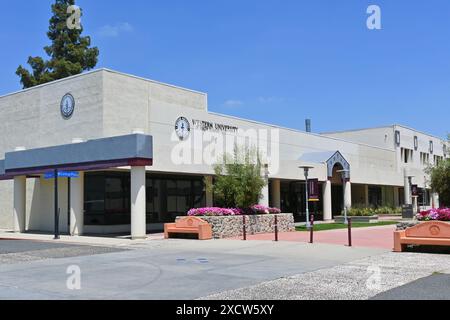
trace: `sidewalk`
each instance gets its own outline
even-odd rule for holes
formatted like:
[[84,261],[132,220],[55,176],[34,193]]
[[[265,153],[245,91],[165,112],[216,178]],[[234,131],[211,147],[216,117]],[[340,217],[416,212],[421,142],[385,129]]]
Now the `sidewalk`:
[[97,236],[73,236],[61,235],[59,240],[54,240],[54,236],[49,234],[29,233],[14,233],[10,231],[4,230],[0,230],[0,240],[26,240],[50,242],[56,242],[70,244],[86,245],[103,246],[109,246],[118,247],[127,246],[146,243],[153,240],[162,240],[165,236],[162,234],[150,234],[147,239],[143,240],[137,240],[133,241],[128,237],[121,237],[107,236],[103,237]]
[[[393,234],[397,226],[389,226],[374,227],[362,228],[354,228],[352,231],[352,238],[353,246],[356,247],[381,248],[391,250],[393,249]],[[339,245],[348,245],[348,233],[347,229],[340,229],[336,230],[314,232],[314,242]],[[309,242],[310,238],[310,232],[285,232],[279,234],[279,241]],[[274,233],[270,233],[268,234],[248,235],[247,240],[261,240],[274,241]],[[237,238],[232,238],[232,240],[241,239],[242,237]]]

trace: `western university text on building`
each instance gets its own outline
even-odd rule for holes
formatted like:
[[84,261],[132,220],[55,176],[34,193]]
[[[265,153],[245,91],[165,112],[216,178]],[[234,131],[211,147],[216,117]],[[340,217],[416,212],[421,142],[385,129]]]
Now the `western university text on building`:
[[[58,205],[60,212],[60,230],[72,234],[130,232],[136,238],[143,237],[146,231],[187,212],[191,207],[213,206],[213,196],[204,190],[204,178],[212,179],[213,167],[203,156],[205,152],[205,142],[236,137],[255,131],[270,150],[268,179],[269,183],[261,202],[295,214],[298,219],[304,219],[305,206],[303,172],[298,166],[311,165],[310,177],[319,179],[322,189],[319,208],[326,221],[342,211],[344,201],[346,206],[354,204],[399,206],[410,201],[408,176],[414,176],[413,183],[422,188],[428,188],[423,169],[430,163],[435,163],[447,156],[446,141],[402,126],[391,126],[318,135],[211,113],[207,109],[207,98],[205,94],[103,69],[0,97],[0,228],[18,231],[54,231],[54,180],[44,176],[55,169],[79,173],[78,178],[58,178]],[[428,192],[418,200],[424,206],[438,206],[438,195]],[[337,171],[349,169],[344,180]],[[196,137],[200,137],[200,144],[196,144]]]

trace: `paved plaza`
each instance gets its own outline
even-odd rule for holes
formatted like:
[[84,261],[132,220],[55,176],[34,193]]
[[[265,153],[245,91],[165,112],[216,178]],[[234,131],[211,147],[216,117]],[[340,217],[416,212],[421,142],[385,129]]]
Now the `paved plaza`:
[[[133,242],[127,239],[77,238],[66,237],[59,241],[50,241],[47,236],[29,235],[22,236],[33,240],[16,240],[9,234],[0,234],[0,239],[10,238],[10,240],[0,240],[0,299],[144,299],[157,300],[161,299],[178,300],[207,299],[367,299],[381,297],[385,291],[389,298],[389,291],[435,274],[450,274],[450,255],[408,253],[395,254],[382,247],[358,247],[350,248],[344,245],[317,243],[312,245],[305,242],[291,241],[278,242],[259,240],[248,241],[236,240],[224,240],[202,241],[177,239],[165,240],[154,234],[150,240]],[[81,269],[81,290],[70,290],[67,286],[68,275],[67,271],[72,265]]]

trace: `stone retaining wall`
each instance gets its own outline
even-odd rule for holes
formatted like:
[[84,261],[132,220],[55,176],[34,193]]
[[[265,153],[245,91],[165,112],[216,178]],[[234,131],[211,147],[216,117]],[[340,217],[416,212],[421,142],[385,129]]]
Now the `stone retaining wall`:
[[[202,217],[199,217],[212,225],[213,237],[215,239],[221,239],[225,238],[238,237],[243,235],[243,216],[206,216]],[[275,215],[269,214],[264,215],[256,215],[246,216],[247,234],[251,235],[263,233],[270,233],[274,232],[274,225]],[[293,214],[278,214],[278,228],[279,232],[291,232],[295,231],[294,217]],[[182,217],[177,217],[177,219],[184,218]]]

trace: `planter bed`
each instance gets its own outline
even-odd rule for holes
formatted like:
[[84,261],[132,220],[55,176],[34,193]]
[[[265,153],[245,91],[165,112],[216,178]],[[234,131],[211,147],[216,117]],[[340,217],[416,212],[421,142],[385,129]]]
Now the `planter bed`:
[[[349,216],[347,217],[352,219],[352,222],[367,223],[375,223],[379,222],[379,217],[377,216]],[[336,223],[344,223],[345,221],[345,217],[343,216],[336,216],[334,219]]]
[[[279,232],[294,232],[295,230],[294,218],[293,214],[288,214],[283,213],[275,215],[273,214],[255,215],[246,215],[247,234],[250,235],[265,233],[270,233],[274,232],[274,228],[275,216],[278,216],[278,228]],[[212,227],[213,239],[219,239],[243,236],[243,215],[238,215],[236,216],[198,216],[203,220],[208,222]],[[177,220],[182,218],[184,217],[177,217]]]

